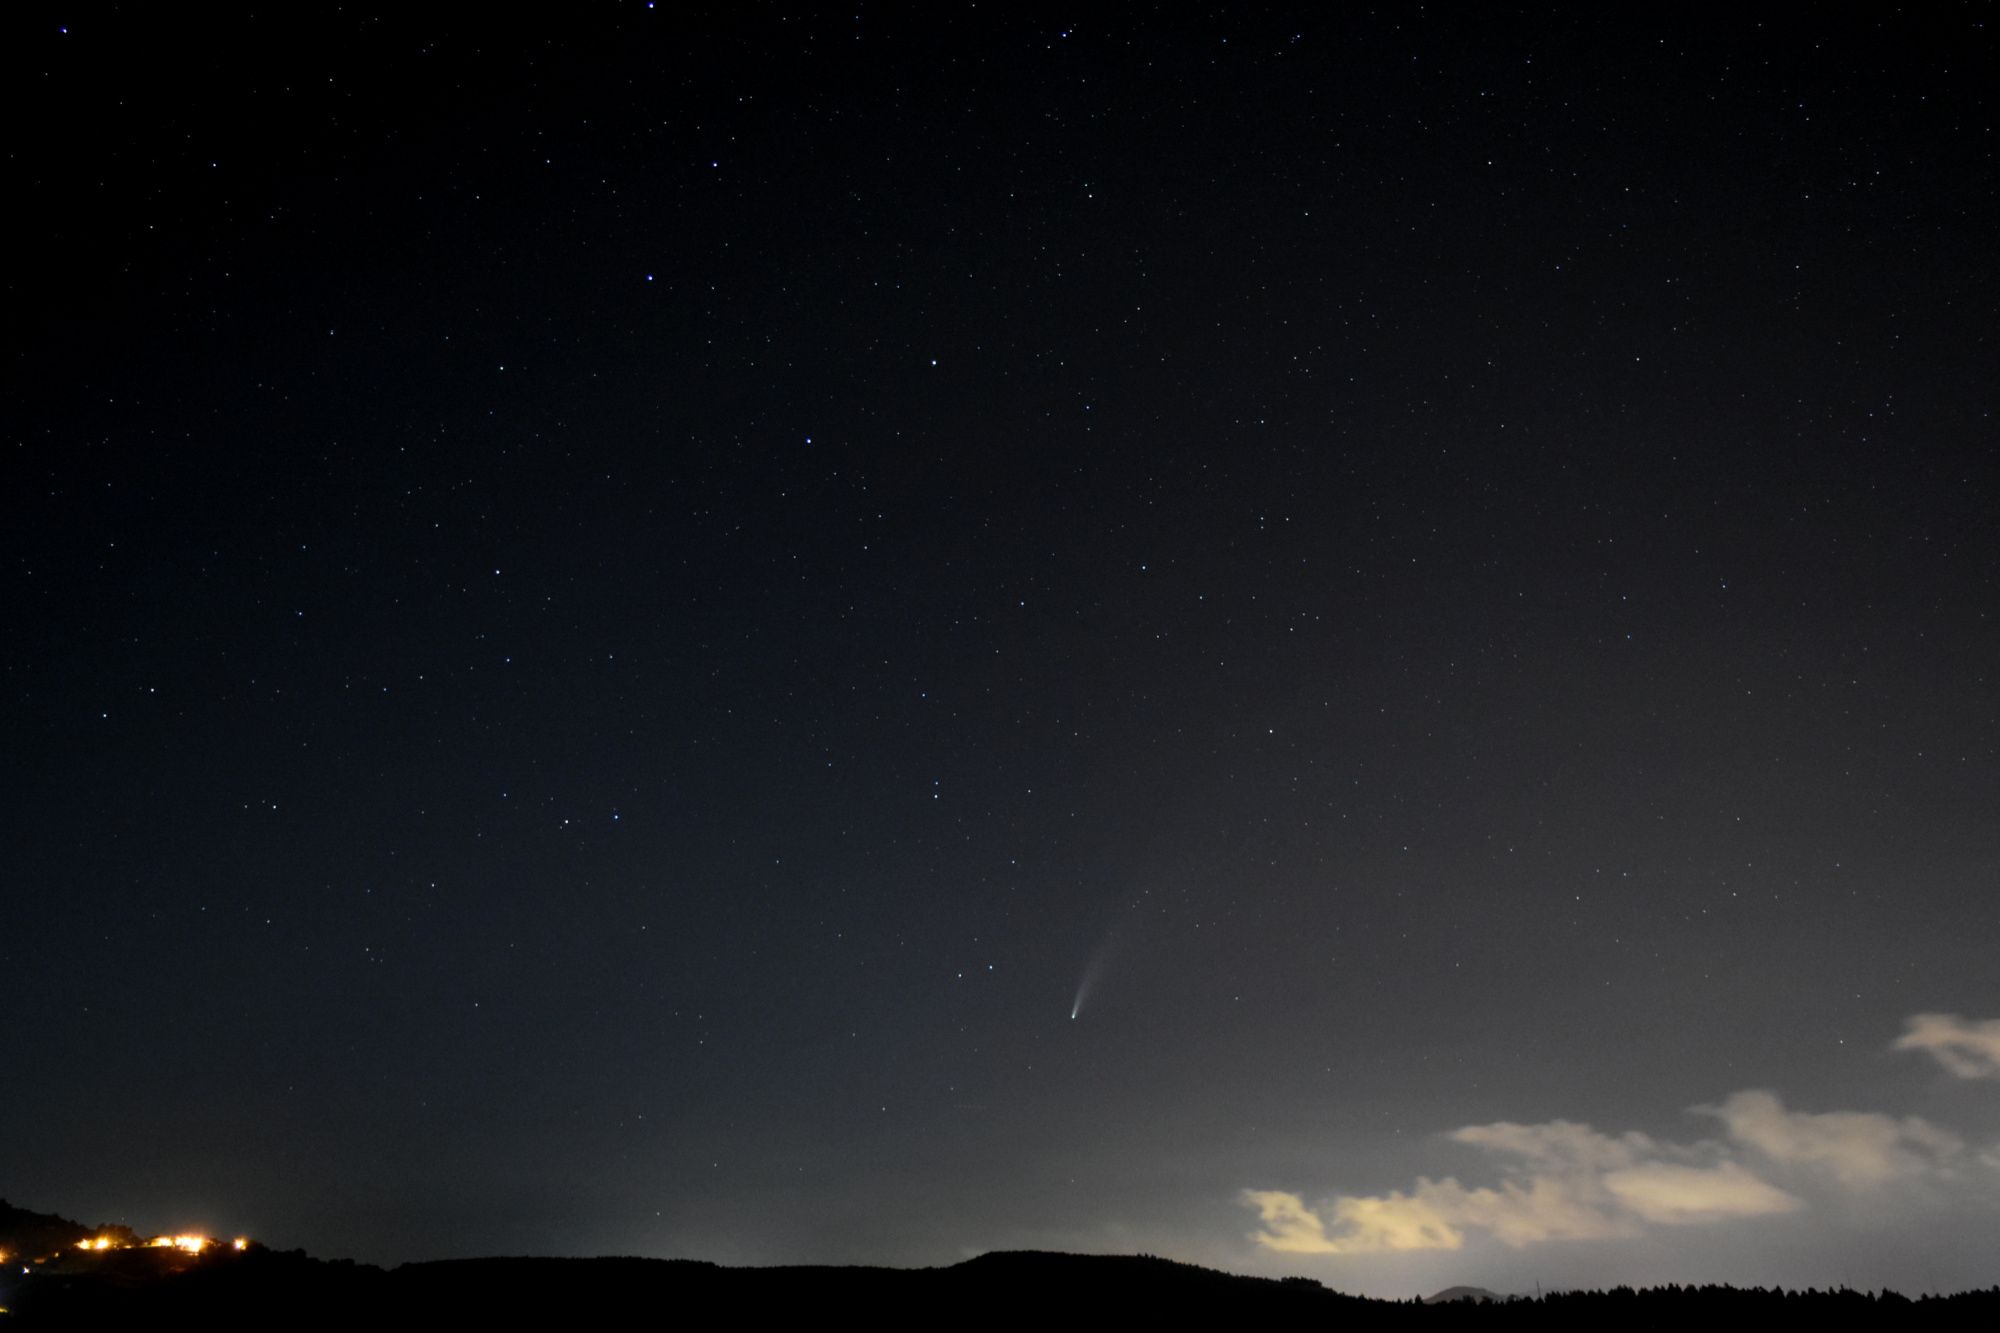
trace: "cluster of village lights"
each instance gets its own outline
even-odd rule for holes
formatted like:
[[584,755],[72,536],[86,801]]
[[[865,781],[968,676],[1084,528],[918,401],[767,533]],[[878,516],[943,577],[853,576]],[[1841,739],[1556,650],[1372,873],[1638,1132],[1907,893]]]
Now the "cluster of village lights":
[[[128,1245],[104,1236],[84,1240],[77,1243],[78,1250],[94,1252],[116,1249],[139,1248],[172,1248],[191,1254],[197,1254],[222,1243],[210,1237],[184,1234],[172,1236],[157,1236],[139,1246]],[[230,1247],[239,1252],[248,1248],[248,1239],[239,1237],[230,1242]]]

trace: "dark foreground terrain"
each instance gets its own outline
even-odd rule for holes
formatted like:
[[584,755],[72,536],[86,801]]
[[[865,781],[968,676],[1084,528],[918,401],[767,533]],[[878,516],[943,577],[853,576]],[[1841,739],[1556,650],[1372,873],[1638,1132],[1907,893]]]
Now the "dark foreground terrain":
[[1313,1320],[1335,1329],[1685,1328],[1695,1321],[1755,1320],[1754,1327],[1868,1325],[2000,1328],[2000,1289],[1912,1301],[1893,1294],[1706,1288],[1567,1293],[1501,1304],[1424,1304],[1346,1297],[1309,1280],[1246,1278],[1155,1258],[997,1252],[942,1269],[732,1268],[682,1260],[505,1258],[406,1264],[390,1270],[261,1249],[180,1267],[152,1262],[142,1252],[3,1279],[0,1298],[10,1309],[0,1328],[195,1328],[212,1329],[560,1327],[584,1329],[657,1328],[680,1322],[722,1320],[766,1327],[773,1320],[860,1322],[867,1326],[1050,1324],[1066,1327],[1137,1320],[1264,1322]]

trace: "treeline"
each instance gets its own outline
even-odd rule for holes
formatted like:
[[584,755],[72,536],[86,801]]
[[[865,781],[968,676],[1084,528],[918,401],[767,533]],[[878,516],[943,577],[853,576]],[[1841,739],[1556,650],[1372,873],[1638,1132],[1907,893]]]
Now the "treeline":
[[1502,1329],[1551,1328],[1687,1329],[1708,1321],[1759,1321],[1757,1326],[1798,1326],[1795,1321],[1834,1321],[1830,1326],[1846,1327],[1856,1325],[2000,1328],[2000,1287],[1942,1295],[1906,1296],[1893,1291],[1868,1292],[1849,1289],[1795,1289],[1672,1284],[1660,1287],[1555,1292],[1493,1304],[1462,1303],[1428,1307],[1454,1326]]

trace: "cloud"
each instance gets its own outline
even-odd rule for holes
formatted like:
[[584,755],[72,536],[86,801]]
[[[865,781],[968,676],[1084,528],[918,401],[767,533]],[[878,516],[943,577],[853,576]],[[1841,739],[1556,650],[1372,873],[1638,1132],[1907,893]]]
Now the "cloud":
[[1650,1162],[1606,1174],[1603,1184],[1625,1209],[1649,1222],[1671,1225],[1703,1224],[1732,1218],[1792,1212],[1801,1206],[1799,1199],[1767,1183],[1731,1160],[1707,1168],[1667,1162]]
[[1927,1013],[1913,1016],[1906,1021],[1907,1030],[1894,1044],[1895,1050],[1922,1050],[1931,1055],[1951,1073],[1963,1079],[2000,1078],[2000,1020],[1971,1021],[1954,1014]]
[[1662,1144],[1640,1133],[1607,1136],[1584,1124],[1560,1120],[1537,1124],[1499,1123],[1461,1128],[1448,1137],[1496,1157],[1501,1178],[1496,1187],[1467,1188],[1454,1178],[1420,1179],[1412,1189],[1373,1196],[1339,1195],[1317,1210],[1298,1195],[1281,1191],[1244,1191],[1243,1202],[1258,1209],[1264,1227],[1252,1236],[1263,1248],[1294,1254],[1343,1254],[1460,1249],[1469,1232],[1479,1231],[1515,1248],[1549,1241],[1618,1238],[1641,1234],[1646,1224],[1689,1225],[1794,1211],[1801,1202],[1733,1160],[1718,1160],[1721,1149],[1713,1144],[1685,1148]]
[[[1333,1204],[1333,1221],[1340,1234],[1329,1236],[1326,1221],[1297,1195],[1288,1192],[1244,1190],[1243,1201],[1259,1210],[1263,1226],[1256,1239],[1268,1250],[1300,1254],[1342,1254],[1405,1250],[1457,1249],[1463,1244],[1463,1232],[1429,1196],[1442,1187],[1421,1180],[1415,1195],[1395,1193],[1379,1198],[1341,1198]],[[1442,1186],[1456,1189],[1455,1182],[1446,1181]]]
[[[1344,1252],[1341,1245],[1328,1237],[1323,1220],[1307,1206],[1299,1195],[1288,1192],[1245,1189],[1240,1196],[1245,1205],[1258,1209],[1263,1228],[1255,1237],[1264,1248],[1283,1253],[1319,1254]],[[1455,1235],[1449,1243],[1430,1248],[1455,1248],[1459,1240]]]
[[1695,1108],[1722,1121],[1731,1140],[1757,1151],[1772,1162],[1825,1168],[1841,1185],[1868,1187],[1932,1174],[1963,1150],[1963,1142],[1955,1135],[1914,1116],[1898,1119],[1883,1114],[1856,1112],[1810,1113],[1787,1110],[1775,1094],[1765,1091],[1743,1091],[1730,1095],[1720,1106]]
[[[1290,1191],[1249,1189],[1239,1197],[1262,1221],[1251,1237],[1263,1249],[1284,1253],[1333,1255],[1461,1249],[1476,1234],[1516,1248],[1552,1241],[1633,1237],[1653,1227],[1686,1227],[1799,1212],[1806,1202],[1766,1176],[1816,1197],[1834,1189],[1867,1198],[1872,1209],[1897,1196],[1883,1193],[1914,1182],[1965,1182],[1967,1166],[2000,1169],[2000,1144],[1972,1150],[1959,1135],[1918,1117],[1854,1111],[1811,1112],[1788,1109],[1774,1092],[1750,1088],[1691,1111],[1721,1123],[1722,1137],[1675,1144],[1634,1131],[1610,1136],[1573,1120],[1462,1126],[1444,1137],[1486,1155],[1497,1178],[1492,1184],[1468,1187],[1453,1177],[1419,1177],[1411,1187],[1374,1195],[1339,1194],[1314,1206]],[[2000,1022],[1933,1013],[1912,1016],[1894,1049],[1925,1051],[1960,1079],[2000,1079]]]
[[1439,1189],[1448,1190],[1464,1223],[1491,1232],[1496,1239],[1515,1248],[1551,1240],[1595,1239],[1633,1234],[1630,1222],[1603,1209],[1601,1192],[1587,1178],[1554,1174],[1538,1174],[1503,1182],[1498,1189],[1465,1190],[1449,1179]]
[[1531,1125],[1506,1122],[1462,1128],[1448,1135],[1452,1140],[1497,1153],[1519,1157],[1532,1164],[1548,1168],[1613,1168],[1626,1166],[1657,1151],[1656,1143],[1641,1133],[1628,1133],[1615,1139],[1598,1133],[1585,1124],[1559,1120]]

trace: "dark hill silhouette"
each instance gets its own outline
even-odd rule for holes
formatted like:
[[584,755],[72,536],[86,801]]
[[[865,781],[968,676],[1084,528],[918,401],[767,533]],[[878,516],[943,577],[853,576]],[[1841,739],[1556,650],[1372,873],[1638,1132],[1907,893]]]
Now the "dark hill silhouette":
[[0,1198],[0,1252],[13,1257],[51,1253],[70,1247],[91,1233],[80,1224],[54,1214],[44,1214],[18,1208]]
[[89,1227],[58,1215],[39,1213],[14,1206],[0,1198],[0,1253],[14,1260],[51,1255],[70,1250],[87,1236],[110,1235],[127,1242],[135,1242],[139,1239],[130,1229],[120,1226]]
[[1334,1293],[1315,1283],[1238,1276],[1149,1256],[1089,1256],[1028,1252],[991,1253],[947,1268],[815,1267],[727,1268],[705,1263],[635,1259],[481,1259],[405,1265],[389,1274],[401,1300],[426,1314],[496,1318],[528,1312],[531,1318],[609,1320],[633,1309],[655,1306],[669,1289],[673,1299],[767,1315],[822,1316],[832,1309],[874,1319],[940,1322],[1002,1318],[1071,1320],[1146,1317],[1229,1316],[1306,1317],[1364,1308],[1371,1303]]
[[[1343,1295],[1305,1278],[1270,1279],[1235,1275],[1150,1256],[1096,1256],[1030,1252],[996,1252],[943,1268],[812,1267],[730,1268],[699,1261],[632,1258],[493,1258],[410,1263],[389,1270],[256,1247],[168,1267],[138,1250],[0,1275],[0,1304],[11,1308],[5,1326],[19,1329],[113,1327],[259,1329],[534,1327],[621,1329],[723,1319],[758,1326],[785,1319],[810,1327],[836,1320],[892,1327],[1132,1321],[1321,1321],[1340,1329],[1676,1329],[1704,1320],[1942,1328],[2000,1328],[2000,1289],[1913,1301],[1893,1294],[1682,1287],[1562,1293],[1504,1301],[1393,1302]],[[64,1222],[10,1209],[40,1226]]]

